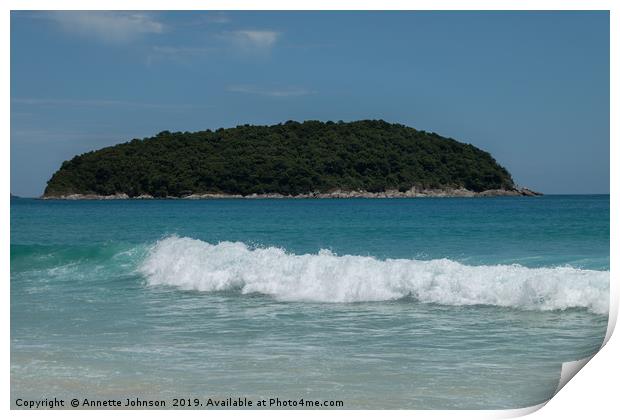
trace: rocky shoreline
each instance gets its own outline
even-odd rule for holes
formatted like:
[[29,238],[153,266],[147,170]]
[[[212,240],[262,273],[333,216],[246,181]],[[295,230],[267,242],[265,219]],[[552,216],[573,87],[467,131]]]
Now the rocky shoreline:
[[476,192],[462,188],[456,189],[418,189],[414,187],[407,191],[389,190],[383,192],[353,191],[336,190],[328,193],[315,192],[296,195],[284,195],[276,193],[264,194],[239,195],[215,193],[193,194],[180,197],[169,196],[164,198],[156,198],[147,194],[134,197],[130,197],[124,193],[118,193],[111,195],[83,194],[47,195],[42,196],[41,199],[48,200],[134,200],[167,199],[201,200],[210,199],[323,199],[336,198],[340,199],[353,198],[412,198],[435,197],[490,197],[513,196],[540,196],[544,194],[525,188],[519,188],[511,190],[499,189]]

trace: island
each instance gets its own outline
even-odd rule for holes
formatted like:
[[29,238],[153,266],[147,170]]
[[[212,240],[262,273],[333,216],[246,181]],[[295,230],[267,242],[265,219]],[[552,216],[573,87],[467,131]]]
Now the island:
[[364,120],[352,122],[290,121],[270,126],[242,125],[233,128],[190,132],[161,132],[154,137],[139,139],[79,155],[63,163],[48,182],[42,199],[128,199],[175,198],[198,199],[227,198],[331,198],[374,197],[382,198],[419,197],[532,196],[540,194],[525,188],[518,188],[507,170],[496,162],[489,153],[478,148],[437,134],[379,120]]

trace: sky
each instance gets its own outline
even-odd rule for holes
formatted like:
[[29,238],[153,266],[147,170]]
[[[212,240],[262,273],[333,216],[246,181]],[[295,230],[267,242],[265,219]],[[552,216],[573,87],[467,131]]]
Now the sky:
[[511,172],[516,183],[547,194],[609,193],[609,14],[605,12],[267,12],[124,12],[12,11],[11,18],[11,193],[23,196],[40,196],[55,169],[75,155],[165,131],[193,131],[248,124],[275,124],[289,120],[353,121],[363,119],[382,119],[451,137],[488,151]]

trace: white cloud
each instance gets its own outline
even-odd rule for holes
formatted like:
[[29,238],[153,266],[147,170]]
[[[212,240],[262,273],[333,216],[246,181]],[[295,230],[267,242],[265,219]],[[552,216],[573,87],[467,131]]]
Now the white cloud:
[[164,32],[165,26],[148,13],[136,12],[83,11],[54,11],[46,14],[47,17],[55,22],[68,32],[77,33],[81,35],[92,37],[103,42],[116,43],[122,43],[130,41],[147,34],[159,34]]
[[279,32],[268,30],[237,30],[235,31],[226,32],[224,35],[230,39],[239,46],[250,49],[268,50],[272,48],[280,36]]
[[155,60],[164,58],[171,59],[183,60],[191,58],[202,57],[214,54],[220,54],[228,50],[233,50],[244,55],[251,55],[264,53],[270,51],[280,36],[278,32],[267,30],[237,30],[235,31],[228,31],[212,34],[212,39],[207,41],[207,45],[189,46],[177,45],[155,46],[151,47],[150,52],[147,58],[147,63],[151,64]]
[[64,99],[42,98],[11,98],[11,102],[14,104],[30,106],[59,106],[82,107],[88,106],[91,107],[122,107],[137,108],[158,109],[171,110],[178,109],[180,110],[194,107],[190,105],[174,104],[137,102],[121,100],[97,99]]
[[273,89],[259,87],[250,85],[236,85],[234,86],[230,86],[226,89],[230,92],[276,97],[281,97],[302,96],[314,94],[315,92],[310,90],[298,87],[272,88]]

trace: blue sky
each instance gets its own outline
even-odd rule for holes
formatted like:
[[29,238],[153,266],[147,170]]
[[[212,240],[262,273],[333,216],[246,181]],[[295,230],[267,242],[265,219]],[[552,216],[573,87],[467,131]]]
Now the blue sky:
[[605,12],[202,12],[11,12],[11,192],[23,196],[40,196],[52,172],[73,155],[164,131],[193,131],[246,124],[272,124],[289,120],[336,120],[382,119],[449,136],[487,150],[510,171],[518,184],[548,193],[609,193],[609,14]]

